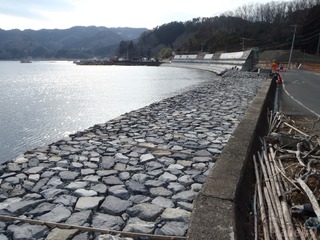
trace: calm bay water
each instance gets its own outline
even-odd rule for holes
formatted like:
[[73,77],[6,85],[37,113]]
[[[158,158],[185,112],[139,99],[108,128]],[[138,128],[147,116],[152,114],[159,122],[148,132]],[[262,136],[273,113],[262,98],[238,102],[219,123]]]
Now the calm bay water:
[[14,158],[26,151],[58,140],[75,131],[83,130],[96,124],[105,122],[122,114],[148,105],[191,89],[202,82],[215,78],[214,74],[204,71],[166,67],[100,66],[78,66],[70,62],[34,62],[30,64],[24,64],[12,61],[0,61],[0,163]]

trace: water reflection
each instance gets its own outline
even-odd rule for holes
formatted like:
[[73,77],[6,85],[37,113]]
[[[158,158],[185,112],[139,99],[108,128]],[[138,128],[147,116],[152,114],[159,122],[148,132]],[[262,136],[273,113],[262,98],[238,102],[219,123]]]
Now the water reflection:
[[53,142],[72,132],[82,130],[95,124],[105,122],[122,114],[145,106],[168,97],[178,94],[214,77],[212,73],[202,71],[165,67],[82,66],[78,66],[70,62],[34,62],[30,64],[21,64],[17,62],[0,62],[0,162],[6,161],[29,149]]

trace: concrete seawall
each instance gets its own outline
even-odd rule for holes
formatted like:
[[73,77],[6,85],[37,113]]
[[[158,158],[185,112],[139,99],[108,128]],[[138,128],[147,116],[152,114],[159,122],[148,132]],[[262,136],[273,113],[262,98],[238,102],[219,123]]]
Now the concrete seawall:
[[254,178],[252,158],[254,152],[260,148],[259,136],[264,136],[267,129],[267,109],[272,110],[276,86],[275,83],[268,81],[262,87],[233,134],[209,175],[202,189],[195,200],[194,207],[188,233],[188,240],[204,240],[208,239],[223,240],[243,239],[247,240],[252,238],[250,231],[250,217],[251,207],[254,185]]

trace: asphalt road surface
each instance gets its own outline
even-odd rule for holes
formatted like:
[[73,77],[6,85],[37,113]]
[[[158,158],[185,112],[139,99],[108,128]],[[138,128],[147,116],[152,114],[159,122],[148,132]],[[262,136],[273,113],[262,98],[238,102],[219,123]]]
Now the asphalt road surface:
[[320,118],[320,74],[301,70],[287,70],[289,71],[280,73],[283,79],[283,83],[280,89],[279,100],[280,98],[280,111],[284,112],[287,115],[314,115]]

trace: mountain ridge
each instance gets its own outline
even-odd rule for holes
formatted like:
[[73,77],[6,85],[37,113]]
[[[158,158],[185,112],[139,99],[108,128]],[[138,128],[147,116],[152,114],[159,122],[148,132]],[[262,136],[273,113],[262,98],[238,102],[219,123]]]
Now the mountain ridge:
[[30,29],[22,30],[17,29],[7,30],[0,29],[0,60],[9,60],[18,59],[26,57],[31,57],[37,59],[66,59],[98,57],[103,57],[110,56],[116,53],[118,46],[121,41],[129,41],[137,39],[142,32],[149,30],[145,28],[138,28],[120,27],[110,28],[99,26],[91,26],[87,27],[81,26],[76,26],[66,29],[48,29],[34,30]]

